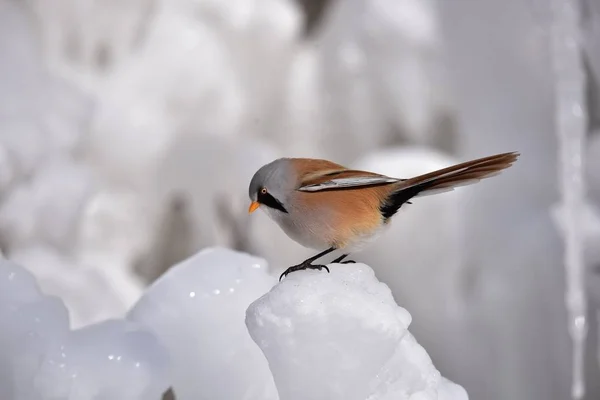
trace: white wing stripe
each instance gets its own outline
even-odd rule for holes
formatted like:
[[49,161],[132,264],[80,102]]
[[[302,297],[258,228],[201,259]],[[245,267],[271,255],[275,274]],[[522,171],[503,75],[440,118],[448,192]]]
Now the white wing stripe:
[[298,190],[302,191],[313,192],[327,189],[338,188],[362,186],[368,185],[372,185],[384,183],[393,183],[401,181],[398,179],[383,177],[353,177],[351,178],[344,178],[334,179],[318,184],[309,185],[301,187]]

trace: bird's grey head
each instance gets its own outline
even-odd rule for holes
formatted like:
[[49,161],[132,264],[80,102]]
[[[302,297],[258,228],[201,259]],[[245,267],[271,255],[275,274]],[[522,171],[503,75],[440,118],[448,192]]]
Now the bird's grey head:
[[289,198],[295,187],[297,178],[289,159],[281,158],[263,166],[256,172],[251,180],[249,187],[249,196],[252,201],[267,207],[271,210],[277,210],[284,213],[288,213],[288,209],[286,208]]

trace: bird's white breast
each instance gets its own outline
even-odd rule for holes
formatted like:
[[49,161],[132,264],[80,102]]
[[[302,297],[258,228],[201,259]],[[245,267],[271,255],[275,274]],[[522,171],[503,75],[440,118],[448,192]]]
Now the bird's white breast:
[[[277,210],[265,207],[265,211],[270,218],[278,224],[288,237],[305,247],[317,250],[322,250],[330,247],[335,243],[340,243],[335,227],[331,226],[326,215],[306,215],[295,210],[290,210],[289,214],[283,213]],[[366,247],[375,240],[385,231],[389,224],[382,224],[378,227],[370,232],[365,232],[358,234],[348,242],[344,243],[344,252],[351,253],[359,251]]]
[[289,210],[291,214],[287,214],[271,208],[265,207],[265,211],[270,218],[278,224],[281,229],[285,232],[288,237],[305,247],[317,250],[321,250],[330,247],[330,243],[325,232],[325,227],[317,220],[304,217],[300,215],[293,215],[294,211]]

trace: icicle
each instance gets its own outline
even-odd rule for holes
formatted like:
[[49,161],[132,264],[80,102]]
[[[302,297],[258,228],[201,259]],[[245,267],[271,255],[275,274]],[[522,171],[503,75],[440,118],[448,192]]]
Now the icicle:
[[[600,340],[600,310],[597,310],[596,312],[597,330],[599,337]],[[597,354],[596,352],[597,357],[597,361],[599,364],[600,366],[600,342],[597,342]]]
[[584,247],[580,212],[584,206],[585,190],[583,176],[583,152],[585,145],[587,117],[583,102],[585,97],[585,79],[580,50],[579,3],[572,0],[553,0],[553,54],[556,77],[556,113],[559,150],[560,186],[561,201],[566,223],[564,234],[566,279],[567,283],[566,296],[566,304],[569,316],[569,330],[573,344],[573,356],[572,399],[582,399],[585,393],[584,368],[585,341],[587,333],[586,308]]

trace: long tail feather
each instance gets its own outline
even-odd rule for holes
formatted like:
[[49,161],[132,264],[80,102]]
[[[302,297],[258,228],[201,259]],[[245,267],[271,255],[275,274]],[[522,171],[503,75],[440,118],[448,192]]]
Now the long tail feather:
[[412,198],[444,192],[452,190],[457,187],[468,185],[478,182],[483,179],[498,175],[503,170],[511,166],[519,157],[519,153],[512,152],[495,155],[465,162],[429,173],[405,180],[398,184],[398,189],[394,191],[382,206],[381,211],[384,218],[388,218],[395,214],[402,205]]
[[520,153],[504,153],[462,163],[413,178],[407,180],[403,182],[403,189],[413,186],[427,184],[427,189],[438,187],[451,187],[455,184],[459,184],[466,180],[480,180],[495,175],[499,172],[509,167],[515,162]]

